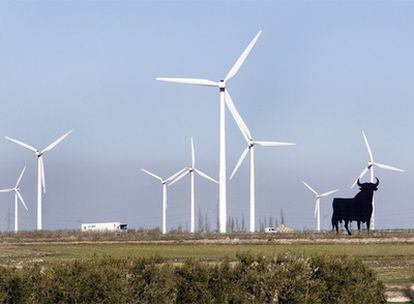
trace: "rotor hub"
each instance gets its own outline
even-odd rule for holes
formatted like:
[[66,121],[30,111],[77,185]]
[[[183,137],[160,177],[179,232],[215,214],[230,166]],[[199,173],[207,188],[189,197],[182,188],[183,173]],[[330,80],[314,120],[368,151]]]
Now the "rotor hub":
[[225,91],[224,90],[226,87],[226,82],[225,84],[224,80],[220,80],[219,83],[219,87],[221,91]]

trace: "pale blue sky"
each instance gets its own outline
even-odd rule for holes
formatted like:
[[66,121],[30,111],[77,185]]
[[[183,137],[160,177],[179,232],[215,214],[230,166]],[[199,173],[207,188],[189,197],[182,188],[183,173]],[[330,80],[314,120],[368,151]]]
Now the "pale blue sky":
[[[218,92],[213,89],[163,83],[153,80],[157,76],[201,77],[216,80],[222,79],[259,28],[263,33],[249,57],[228,87],[241,114],[257,139],[291,141],[298,143],[296,147],[256,149],[257,217],[276,214],[283,208],[288,224],[296,228],[314,228],[313,208],[315,199],[301,183],[303,179],[320,191],[342,188],[338,196],[353,196],[355,191],[348,188],[366,163],[367,157],[361,131],[365,130],[378,161],[404,168],[406,173],[376,171],[381,181],[377,195],[377,226],[383,228],[412,227],[414,215],[413,173],[414,53],[414,3],[406,1],[362,2],[242,1],[168,2],[144,1],[2,1],[0,5],[0,134],[15,137],[41,148],[69,129],[75,130],[64,142],[46,156],[45,228],[77,228],[82,221],[125,221],[132,227],[155,227],[161,223],[161,186],[138,170],[143,167],[167,177],[190,162],[190,137],[194,136],[198,167],[216,178],[218,173]],[[21,227],[26,230],[35,228],[36,192],[36,159],[30,152],[0,139],[0,187],[12,185],[25,162],[29,167],[22,183],[22,191],[30,209],[29,214],[22,210]],[[170,187],[170,200],[167,223],[169,228],[187,225],[189,220],[189,179]],[[228,213],[233,216],[248,215],[248,167],[245,163],[233,181],[229,182]],[[197,178],[197,207],[208,213],[214,225],[218,194],[217,187]],[[228,114],[228,173],[232,170],[244,146],[244,140]],[[6,229],[8,208],[12,212],[12,195],[5,194],[0,197],[0,229]],[[322,202],[322,214],[331,217],[331,197]]]

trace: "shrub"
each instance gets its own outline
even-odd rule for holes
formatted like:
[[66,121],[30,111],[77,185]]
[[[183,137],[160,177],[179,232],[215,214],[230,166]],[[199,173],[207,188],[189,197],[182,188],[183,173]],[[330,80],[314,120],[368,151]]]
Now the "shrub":
[[144,304],[151,303],[171,303],[171,300],[176,298],[176,283],[172,266],[165,263],[163,259],[156,257],[151,258],[139,258],[134,260],[129,270],[129,276],[128,283],[132,297],[130,303],[140,303]]
[[0,268],[0,303],[254,303],[303,304],[326,303],[334,304],[357,303],[385,303],[384,287],[371,270],[355,258],[322,256],[306,257],[286,253],[277,257],[254,256],[249,254],[239,254],[234,262],[227,258],[215,263],[192,259],[173,266],[166,260],[158,257],[123,259],[109,257],[86,260],[77,260],[52,264],[43,269],[37,264],[25,266],[21,269],[6,267]]
[[22,300],[23,294],[23,284],[19,275],[18,274],[16,269],[12,268],[0,267],[0,303],[17,303]]

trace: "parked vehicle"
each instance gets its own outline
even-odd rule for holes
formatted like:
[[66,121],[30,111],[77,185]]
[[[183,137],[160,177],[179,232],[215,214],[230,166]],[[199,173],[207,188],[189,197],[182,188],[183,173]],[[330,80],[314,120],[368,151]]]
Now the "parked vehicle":
[[266,227],[264,231],[266,233],[277,233],[276,229],[274,228],[276,227]]
[[90,231],[122,231],[127,230],[127,224],[119,222],[108,222],[104,223],[89,223],[81,224],[81,231],[87,232]]

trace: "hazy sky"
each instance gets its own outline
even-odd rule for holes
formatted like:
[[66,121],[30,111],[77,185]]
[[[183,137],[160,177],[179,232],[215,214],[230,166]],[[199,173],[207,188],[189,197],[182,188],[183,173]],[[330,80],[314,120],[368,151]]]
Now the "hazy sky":
[[[411,154],[414,149],[413,127],[414,99],[414,3],[407,1],[362,2],[240,1],[159,2],[153,1],[1,1],[0,9],[0,136],[8,135],[42,148],[69,129],[74,133],[45,157],[47,194],[44,199],[44,225],[45,229],[78,228],[81,222],[106,221],[124,221],[134,228],[159,226],[161,222],[161,185],[139,170],[145,168],[166,177],[190,163],[190,136],[194,137],[198,167],[214,177],[218,177],[218,93],[216,89],[156,82],[156,76],[198,77],[218,80],[223,78],[243,50],[259,29],[264,31],[245,63],[228,87],[240,112],[257,140],[296,141],[296,147],[271,148],[257,147],[256,152],[257,218],[278,214],[283,209],[289,226],[301,229],[316,227],[313,215],[314,197],[300,182],[304,180],[322,192],[338,187],[342,189],[338,196],[354,196],[357,190],[348,189],[368,159],[360,130],[365,130],[377,161],[407,169],[405,173],[376,170],[381,182],[377,194],[377,228],[413,227],[414,213],[414,161]],[[28,171],[22,182],[22,193],[30,208],[28,213],[21,208],[21,229],[34,229],[36,220],[36,160],[32,153],[3,139],[0,143],[0,186],[8,187],[14,184],[23,165],[27,163]],[[189,226],[189,178],[169,188],[168,228]],[[228,215],[248,218],[248,167],[246,162],[228,186]],[[196,208],[209,215],[214,227],[216,220],[218,186],[198,178],[196,182]],[[245,143],[231,117],[227,114],[228,174],[232,171]],[[13,214],[12,194],[1,194],[0,199],[0,229],[7,229],[8,213]],[[332,197],[322,201],[322,228],[330,223]]]

